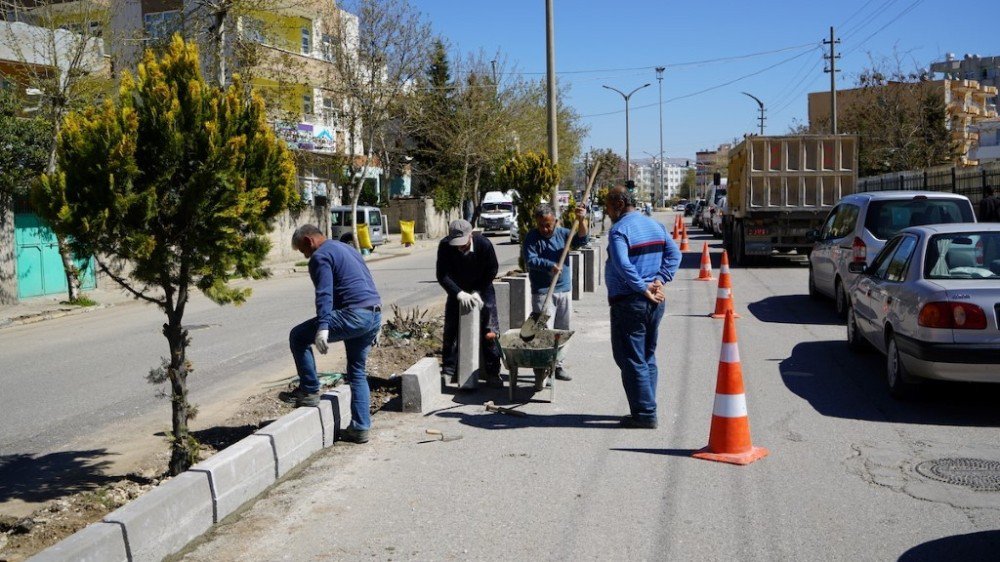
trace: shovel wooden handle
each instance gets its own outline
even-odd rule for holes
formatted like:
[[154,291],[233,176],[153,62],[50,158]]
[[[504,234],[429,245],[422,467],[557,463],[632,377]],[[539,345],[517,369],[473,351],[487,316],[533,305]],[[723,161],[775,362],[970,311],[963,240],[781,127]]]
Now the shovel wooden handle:
[[[579,219],[574,219],[570,234],[563,251],[556,266],[560,269],[560,275],[554,275],[547,292],[546,297],[541,308],[540,317],[545,315],[552,298],[555,287],[561,274],[561,269],[571,248],[571,243],[577,232],[579,227]],[[584,203],[588,200],[598,171],[600,166],[600,162],[595,162],[595,165],[590,175],[582,200]]]

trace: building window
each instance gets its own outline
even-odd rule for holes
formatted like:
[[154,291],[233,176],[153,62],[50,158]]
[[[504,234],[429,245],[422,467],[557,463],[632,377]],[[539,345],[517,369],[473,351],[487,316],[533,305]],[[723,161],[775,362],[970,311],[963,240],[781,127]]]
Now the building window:
[[311,54],[312,50],[312,36],[311,29],[306,27],[301,28],[301,54]]
[[264,32],[264,23],[259,19],[249,16],[243,16],[241,19],[243,37],[248,41],[266,45],[268,43],[267,38]]
[[170,37],[172,34],[181,30],[181,16],[180,11],[176,10],[144,14],[144,29],[148,38],[153,39],[162,39]]
[[333,40],[332,36],[327,34],[323,34],[321,39],[322,43],[322,58],[327,61],[332,62],[334,58],[334,47]]
[[313,99],[311,95],[303,95],[303,104],[302,106],[303,116],[308,116],[313,114]]
[[329,127],[336,129],[340,129],[340,112],[336,107],[332,98],[324,97],[323,102],[323,113],[324,123]]

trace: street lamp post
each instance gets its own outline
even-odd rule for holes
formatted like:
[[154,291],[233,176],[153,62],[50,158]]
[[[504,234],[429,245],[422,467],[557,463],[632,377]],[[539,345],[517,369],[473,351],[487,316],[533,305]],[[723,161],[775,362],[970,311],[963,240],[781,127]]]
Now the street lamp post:
[[618,93],[624,98],[625,104],[626,145],[626,181],[631,181],[630,156],[629,123],[629,99],[634,93],[643,88],[650,86],[650,82],[634,89],[627,94],[611,86],[603,85],[601,86],[607,89],[612,90]]
[[659,195],[658,200],[662,208],[665,202],[663,160],[663,110],[662,93],[663,73],[666,67],[656,67],[656,72],[659,90],[659,101],[658,105],[659,111],[659,178]]
[[759,106],[759,110],[760,114],[759,118],[759,123],[760,135],[763,136],[764,132],[765,110],[763,101],[749,93],[745,92],[740,92],[743,94],[751,98],[757,102]]

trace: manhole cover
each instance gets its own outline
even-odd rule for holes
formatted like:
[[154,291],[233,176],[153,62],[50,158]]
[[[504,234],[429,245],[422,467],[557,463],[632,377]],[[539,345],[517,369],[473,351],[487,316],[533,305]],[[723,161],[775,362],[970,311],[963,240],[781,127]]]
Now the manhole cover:
[[1000,461],[969,458],[947,458],[921,462],[916,467],[916,471],[923,476],[939,481],[968,487],[977,491],[994,492],[1000,491]]

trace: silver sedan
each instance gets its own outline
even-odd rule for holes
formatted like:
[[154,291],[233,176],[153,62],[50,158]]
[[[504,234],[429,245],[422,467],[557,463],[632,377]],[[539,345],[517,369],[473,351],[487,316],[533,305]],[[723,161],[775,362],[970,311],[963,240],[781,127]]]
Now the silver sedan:
[[859,273],[851,286],[846,339],[853,351],[873,347],[886,356],[886,376],[890,392],[895,397],[906,396],[916,378],[974,382],[1000,382],[1000,224],[981,223],[977,224],[949,224],[906,228],[890,239],[868,267],[861,263],[851,265],[852,272]]

